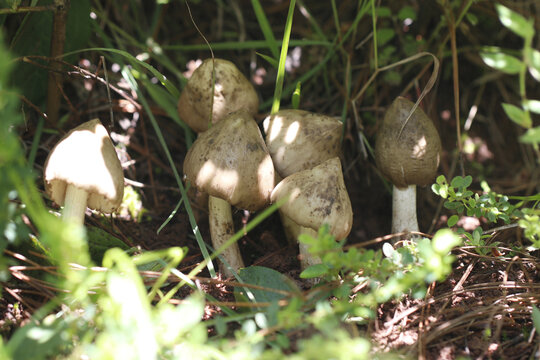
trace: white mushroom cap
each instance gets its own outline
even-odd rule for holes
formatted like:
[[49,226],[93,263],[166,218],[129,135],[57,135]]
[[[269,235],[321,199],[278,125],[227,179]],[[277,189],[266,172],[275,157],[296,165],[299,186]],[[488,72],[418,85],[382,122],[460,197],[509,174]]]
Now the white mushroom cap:
[[269,116],[264,120],[263,125],[266,135],[266,143],[276,169],[282,177],[286,177],[296,172],[314,167],[331,158],[338,156],[340,151],[340,143],[343,125],[338,119],[321,114],[300,110],[294,110],[288,109]]
[[200,190],[207,192],[211,196],[218,197],[239,208],[255,211],[269,203],[271,193],[275,185],[273,164],[257,124],[251,115],[244,111],[238,111],[231,114],[213,126],[208,130],[200,134],[189,150],[184,161],[183,169],[188,180]]
[[106,213],[111,213],[118,208],[122,201],[124,189],[124,180],[122,168],[113,145],[105,128],[97,118],[84,123],[68,132],[55,146],[49,154],[45,164],[44,173],[44,179],[45,191],[52,200],[60,205],[64,205],[67,186],[70,184],[88,193],[87,207]]
[[341,164],[339,158],[334,157],[313,168],[295,173],[285,178],[276,186],[271,195],[271,201],[275,202],[289,195],[286,203],[282,205],[280,209],[295,222],[302,226],[317,230],[325,223],[329,225],[331,234],[338,240],[345,238],[351,231],[353,219],[353,213],[349,197],[343,179]]
[[[253,115],[257,113],[259,102],[257,94],[253,86],[249,81],[232,62],[222,59],[206,59],[193,73],[181,94],[178,104],[178,112],[181,118],[196,132],[203,132],[209,129],[210,121],[210,115],[212,115],[212,123],[215,124],[228,114],[242,109]],[[213,66],[215,71],[213,100],[211,94],[212,90]]]

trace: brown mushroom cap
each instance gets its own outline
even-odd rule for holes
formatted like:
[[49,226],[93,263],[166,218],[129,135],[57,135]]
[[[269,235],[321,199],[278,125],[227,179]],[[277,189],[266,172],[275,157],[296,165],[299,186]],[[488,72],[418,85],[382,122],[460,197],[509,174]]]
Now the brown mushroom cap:
[[184,161],[184,172],[188,180],[201,191],[206,191],[210,196],[218,197],[237,207],[253,211],[257,210],[269,203],[271,192],[274,187],[274,168],[258,126],[251,115],[244,111],[239,111],[229,115],[205,132],[201,133],[188,152]]
[[343,179],[341,164],[339,158],[334,157],[313,168],[297,172],[283,179],[275,188],[270,199],[275,202],[289,195],[286,203],[282,205],[280,209],[295,222],[302,226],[318,230],[326,222],[330,227],[330,232],[338,240],[345,238],[351,231],[353,219],[353,213],[349,197]]
[[[199,133],[208,130],[210,123],[210,109],[213,109],[212,116],[212,124],[216,123],[232,112],[243,109],[252,115],[257,113],[259,102],[257,94],[253,86],[231,61],[220,59],[206,59],[193,73],[181,94],[178,104],[178,112],[182,120],[186,122],[193,130]],[[213,105],[211,93],[212,85],[212,75],[213,63],[215,72]]]
[[341,121],[328,116],[301,110],[282,110],[268,117],[263,122],[268,150],[273,160],[276,170],[282,177],[286,177],[296,172],[312,168],[331,158],[338,156],[340,149],[340,141],[343,127]]
[[429,184],[435,177],[439,163],[441,147],[439,135],[433,123],[421,108],[417,108],[403,128],[403,125],[414,103],[402,97],[397,97],[386,112],[376,140],[375,152],[376,164],[383,175],[399,188],[404,188],[410,185],[416,185],[423,186]]
[[106,213],[111,213],[118,208],[122,201],[124,189],[124,183],[123,170],[107,131],[98,119],[95,119],[84,123],[68,132],[55,146],[49,154],[44,167],[44,179],[45,191],[52,200],[60,205],[64,205],[67,184],[69,184],[88,192],[87,207]]

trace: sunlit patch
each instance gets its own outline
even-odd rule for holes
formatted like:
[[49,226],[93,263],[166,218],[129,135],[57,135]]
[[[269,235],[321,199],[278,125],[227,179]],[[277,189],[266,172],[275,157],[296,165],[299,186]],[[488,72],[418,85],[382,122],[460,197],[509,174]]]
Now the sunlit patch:
[[283,126],[283,120],[281,117],[277,116],[273,116],[266,119],[263,125],[264,125],[265,131],[270,142],[274,141],[279,135]]
[[222,189],[232,188],[233,190],[237,185],[239,180],[238,173],[233,170],[217,168],[211,161],[206,161],[201,168],[197,175],[196,183],[209,184],[215,182],[217,183],[216,186]]
[[298,121],[295,121],[289,126],[286,132],[285,139],[284,137],[284,142],[288,144],[292,143],[296,138],[300,127],[300,125]]
[[413,157],[417,159],[423,158],[424,157],[426,153],[427,143],[425,136],[424,136],[418,140],[413,149]]

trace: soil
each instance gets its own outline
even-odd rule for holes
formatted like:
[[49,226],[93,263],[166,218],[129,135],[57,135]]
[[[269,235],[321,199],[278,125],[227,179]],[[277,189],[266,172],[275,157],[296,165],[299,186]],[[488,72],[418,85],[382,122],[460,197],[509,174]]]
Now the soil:
[[[538,335],[532,330],[531,307],[540,301],[538,252],[527,254],[512,252],[514,246],[525,246],[526,240],[518,226],[495,231],[490,241],[500,242],[497,253],[480,256],[470,246],[455,250],[454,271],[446,281],[431,285],[427,296],[420,300],[407,298],[381,305],[376,319],[366,329],[380,351],[392,350],[414,357],[429,359],[452,359],[462,356],[481,359],[527,359],[539,356]],[[115,235],[128,245],[150,250],[178,246],[188,247],[189,253],[180,268],[185,272],[203,259],[183,206],[173,213],[181,197],[171,167],[148,118],[143,113],[126,106],[118,94],[112,93],[116,122],[109,123],[106,91],[97,81],[71,76],[66,79],[66,93],[72,104],[84,104],[61,125],[47,123],[46,127],[59,130],[60,134],[44,133],[36,161],[36,173],[41,175],[45,157],[60,135],[92,114],[100,115],[118,146],[126,177],[140,195],[145,212],[139,222],[127,215],[103,222],[94,215],[87,216],[86,226],[97,226]],[[478,114],[466,134],[471,151],[457,157],[451,58],[444,57],[438,82],[422,104],[441,134],[443,148],[439,173],[449,178],[462,173],[473,175],[474,182],[471,188],[479,190],[481,181],[486,181],[495,192],[510,195],[530,195],[540,191],[539,174],[532,150],[517,141],[521,130],[505,117],[498,104],[505,100],[499,89],[511,90],[513,79],[499,79],[482,88],[483,95],[477,100],[479,59],[477,54],[465,52],[460,58],[461,117],[466,118],[473,105],[478,106]],[[402,85],[394,87],[382,80],[375,83],[367,102],[361,104],[361,122],[355,122],[350,102],[343,143],[342,166],[354,213],[354,223],[347,244],[360,244],[390,234],[391,198],[388,184],[380,175],[371,156],[359,139],[360,124],[366,141],[372,146],[384,110],[395,96],[402,94],[415,99],[427,81],[430,71],[415,82],[420,66],[404,68]],[[300,268],[297,248],[286,241],[278,216],[274,214],[240,240],[239,244],[245,264],[266,266],[285,274],[306,289],[311,286],[299,278]],[[46,285],[30,273],[13,273],[17,278],[5,284],[0,306],[0,331],[5,337],[28,320],[29,315],[52,296],[54,289],[42,292]],[[303,85],[301,107],[306,110],[340,116],[343,103],[343,62],[336,60],[329,63],[342,69],[325,69],[330,88],[336,95],[326,95],[322,77]],[[198,44],[203,43],[186,14],[183,2],[170,2],[160,20],[173,24],[170,28],[161,27],[155,39],[162,44]],[[257,69],[266,74],[256,88],[261,98],[267,100],[273,96],[275,70],[261,59],[256,59],[256,69],[250,68],[250,61],[256,57],[252,51],[214,51],[215,56],[230,59],[253,80],[257,77]],[[444,226],[451,212],[441,206],[441,200],[427,187],[418,189],[418,216],[420,228],[429,235]],[[151,105],[176,168],[180,173],[187,147],[183,131],[156,105]],[[223,33],[237,28],[236,20],[226,20],[222,28],[213,20],[214,13],[201,1],[191,8],[193,18],[210,43],[226,40]],[[425,38],[435,27],[434,21],[442,16],[441,9],[427,1],[407,1],[419,11],[418,20],[410,31]],[[355,50],[352,42],[344,48],[356,69],[352,80],[353,95],[371,74],[361,69],[368,56]],[[290,83],[318,63],[324,55],[323,49],[307,48],[298,67],[288,74]],[[279,35],[287,10],[286,2],[276,1],[265,4],[265,12]],[[331,13],[321,2],[305,1],[326,32],[334,31]],[[220,278],[221,282],[206,284],[206,289],[220,301],[234,301],[230,287]],[[205,209],[196,203],[196,191],[189,190],[203,239],[210,239]],[[35,135],[38,114],[27,111],[29,118],[20,139],[29,146]],[[355,1],[342,1],[338,8],[344,32],[350,24]],[[184,62],[207,58],[209,53],[205,50],[181,53],[169,51],[171,58]],[[460,30],[458,44],[464,48],[473,43],[492,44],[488,39]],[[296,13],[293,35],[297,39],[312,32],[306,18]],[[248,38],[261,39],[255,18],[245,17]],[[492,7],[480,1],[469,11],[493,19]],[[255,215],[236,209],[234,215],[237,230]],[[86,83],[90,82],[91,102],[78,97]],[[356,43],[361,42],[371,25],[358,26]],[[88,54],[92,71],[99,70],[97,54]],[[121,86],[118,74],[109,73],[110,81]],[[122,14],[111,11],[110,16],[118,22],[123,21]],[[485,229],[497,227],[503,224],[488,224],[480,218]],[[170,217],[169,223],[158,234],[157,229]],[[219,308],[208,308],[207,316],[211,317]],[[237,1],[242,6],[249,7],[249,1]],[[266,115],[262,113],[256,116],[259,123]],[[67,113],[70,109],[65,103],[62,110]],[[381,247],[381,240],[371,247]],[[407,85],[413,86],[402,93]],[[291,105],[284,101],[282,107]]]

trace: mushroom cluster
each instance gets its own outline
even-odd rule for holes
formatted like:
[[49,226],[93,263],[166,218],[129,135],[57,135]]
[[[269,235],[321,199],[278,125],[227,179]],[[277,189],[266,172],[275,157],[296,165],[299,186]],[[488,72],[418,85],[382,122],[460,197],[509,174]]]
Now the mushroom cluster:
[[[272,193],[272,202],[289,195],[288,201],[281,207],[280,212],[286,235],[296,241],[300,233],[308,233],[316,237],[316,231],[325,223],[329,225],[331,233],[339,240],[346,238],[352,227],[352,209],[349,197],[345,187],[339,158],[342,123],[337,119],[324,115],[301,110],[283,110],[267,117],[263,123],[268,149],[281,180]],[[311,255],[304,244],[299,244],[302,269],[321,261]]]
[[[274,168],[262,136],[253,116],[257,111],[259,102],[255,89],[234,64],[225,59],[206,59],[193,73],[181,94],[178,104],[178,114],[199,135],[189,150],[184,161],[184,173],[187,179],[198,190],[208,195],[209,224],[213,248],[218,249],[235,233],[231,205],[243,209],[255,211],[269,203],[271,192],[274,186]],[[237,243],[229,246],[222,255],[228,266],[221,264],[220,269],[226,276],[230,276],[244,265]]]

